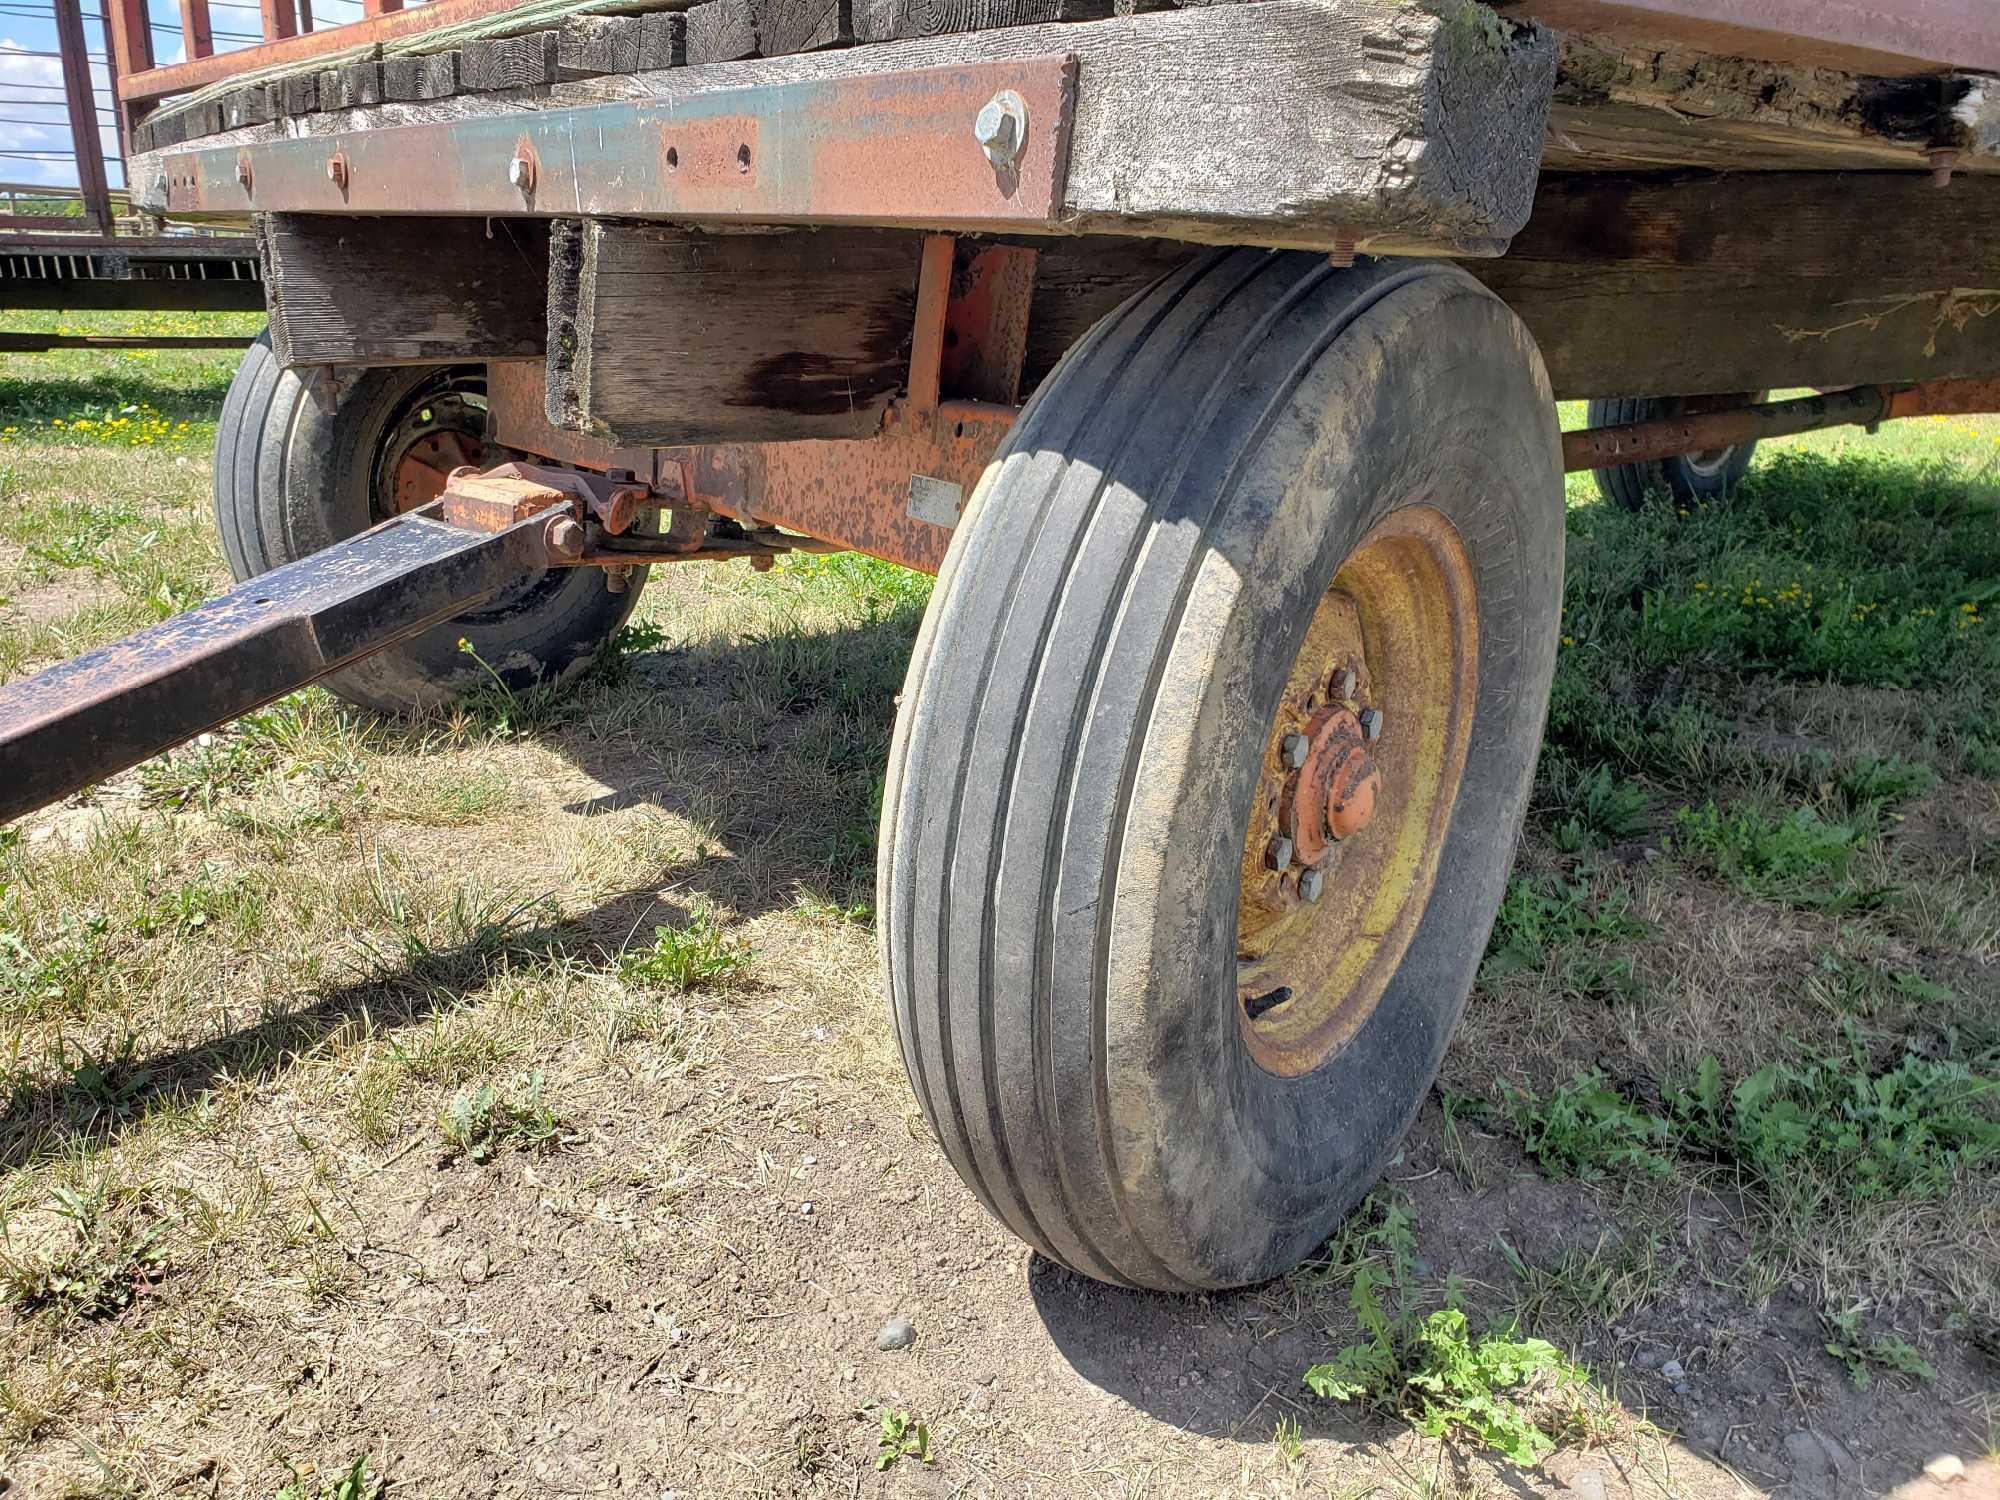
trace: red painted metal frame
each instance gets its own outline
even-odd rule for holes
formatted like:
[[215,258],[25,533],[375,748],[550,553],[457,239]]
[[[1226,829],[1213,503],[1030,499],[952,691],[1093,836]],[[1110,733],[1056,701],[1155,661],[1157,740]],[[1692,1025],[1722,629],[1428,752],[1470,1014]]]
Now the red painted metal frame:
[[[1049,56],[720,90],[681,97],[478,116],[444,122],[342,132],[238,146],[172,149],[151,153],[135,163],[134,200],[153,211],[193,217],[253,212],[668,217],[684,222],[839,223],[1014,231],[1055,224],[1061,210],[1077,70],[1073,55]],[[1004,89],[1026,98],[1033,124],[1013,172],[996,172],[977,144],[970,126],[979,109]],[[345,159],[344,182],[328,172],[335,156]]]
[[80,192],[86,213],[99,233],[114,233],[102,140],[97,121],[95,99],[79,0],[52,0],[68,118]]

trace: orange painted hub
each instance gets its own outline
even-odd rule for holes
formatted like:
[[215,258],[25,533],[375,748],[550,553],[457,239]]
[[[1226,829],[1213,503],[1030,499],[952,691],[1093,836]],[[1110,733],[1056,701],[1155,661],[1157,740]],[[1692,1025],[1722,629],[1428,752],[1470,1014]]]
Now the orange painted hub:
[[1477,590],[1462,540],[1440,511],[1415,504],[1394,512],[1360,540],[1316,606],[1269,729],[1243,851],[1237,934],[1238,1019],[1250,1053],[1264,1069],[1285,1077],[1310,1073],[1347,1044],[1373,1013],[1411,942],[1430,896],[1468,754],[1476,694]]
[[478,437],[450,429],[431,431],[410,444],[395,463],[392,513],[400,514],[436,500],[447,488],[450,472],[462,466],[479,467],[484,444]]

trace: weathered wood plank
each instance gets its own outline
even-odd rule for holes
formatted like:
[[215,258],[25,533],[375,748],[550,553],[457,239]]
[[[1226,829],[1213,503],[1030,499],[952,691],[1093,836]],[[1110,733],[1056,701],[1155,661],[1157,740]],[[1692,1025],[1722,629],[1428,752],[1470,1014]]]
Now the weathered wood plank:
[[[1101,19],[1115,14],[1137,14],[1136,0],[1119,10],[1111,0],[877,0],[865,22],[867,39],[914,38],[1021,25]],[[1143,8],[1166,8],[1166,0]]]
[[274,351],[289,365],[383,365],[540,356],[547,337],[548,230],[537,220],[492,220],[462,219],[383,219],[296,215],[260,215],[260,240]]
[[312,113],[320,108],[319,75],[316,70],[290,74],[272,86],[274,100],[281,115],[290,118]]
[[[1212,242],[1323,246],[1338,232],[1352,235],[1361,249],[1397,250],[1501,238],[1524,221],[1532,199],[1557,57],[1554,39],[1546,32],[1507,32],[1479,6],[1439,2],[1449,17],[1387,0],[1264,0],[1250,4],[974,32],[766,59],[587,80],[556,87],[554,102],[623,98],[679,99],[712,89],[1067,53],[1080,61],[1065,197],[1070,229],[1138,233]],[[745,0],[711,0],[689,14],[688,63],[711,60],[697,45],[704,30],[735,14],[734,47],[755,46]]]
[[1714,175],[1674,180],[1580,174],[1545,178],[1532,217],[1505,259],[1467,266],[1517,311],[1535,335],[1559,398],[1697,394],[1808,385],[1826,386],[2000,373],[2000,178],[1965,176],[1940,192],[1924,177],[1869,172]]
[[680,12],[650,12],[640,17],[641,37],[638,67],[645,70],[684,66],[688,60],[687,49],[688,17]]
[[[865,436],[878,429],[881,411],[905,381],[921,236],[864,229],[721,236],[663,226],[592,222],[584,225],[572,328],[557,332],[556,344],[573,343],[572,365],[563,380],[550,380],[551,404],[564,403],[557,424],[628,445]],[[567,292],[552,295],[559,324],[566,310]]]
[[233,129],[270,123],[277,116],[268,86],[259,84],[247,86],[231,91],[220,102],[221,113],[226,128]]
[[642,66],[643,18],[618,16],[584,16],[567,19],[560,30],[557,53],[557,77],[565,80],[638,70]]
[[549,30],[467,42],[460,51],[460,88],[486,92],[554,83],[558,75],[560,31]]
[[323,110],[360,108],[378,104],[384,99],[381,63],[375,59],[367,59],[327,70],[321,74],[321,105]]
[[448,99],[458,92],[460,56],[453,50],[434,54],[385,56],[382,60],[382,90],[386,100],[407,101]]
[[756,56],[760,48],[756,15],[749,0],[708,0],[686,14],[686,62],[692,65],[728,62]]

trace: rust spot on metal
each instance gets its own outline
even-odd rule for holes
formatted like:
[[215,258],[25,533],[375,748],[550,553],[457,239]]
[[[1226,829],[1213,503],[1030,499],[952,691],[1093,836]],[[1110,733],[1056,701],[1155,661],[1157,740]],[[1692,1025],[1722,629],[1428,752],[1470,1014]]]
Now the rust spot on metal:
[[954,273],[944,324],[940,374],[943,393],[962,399],[1012,404],[1018,399],[1021,375],[1026,359],[1029,313],[1033,297],[1038,252],[1028,247],[992,246],[974,251]]
[[932,235],[924,240],[921,253],[911,340],[908,387],[909,407],[915,412],[935,411],[942,393],[941,375],[949,305],[953,292],[952,268],[957,242],[951,235]]
[[569,492],[546,482],[528,467],[511,463],[482,474],[455,474],[441,501],[443,520],[467,530],[499,532],[526,518],[573,503]]
[[483,457],[484,445],[470,434],[444,429],[427,434],[410,444],[392,468],[394,490],[389,502],[391,513],[403,513],[433,501],[443,494],[456,473],[467,468],[476,472]]

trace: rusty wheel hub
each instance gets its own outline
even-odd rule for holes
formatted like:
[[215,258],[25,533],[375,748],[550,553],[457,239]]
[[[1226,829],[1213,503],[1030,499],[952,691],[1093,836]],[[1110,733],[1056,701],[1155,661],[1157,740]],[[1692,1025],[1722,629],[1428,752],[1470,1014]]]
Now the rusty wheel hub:
[[440,428],[413,439],[404,449],[394,464],[391,512],[400,514],[436,500],[446,489],[451,472],[462,466],[482,467],[483,443],[478,436],[464,431]]
[[1360,541],[1316,607],[1271,727],[1244,850],[1238,926],[1238,1013],[1251,1054],[1268,1070],[1289,1077],[1312,1071],[1352,1038],[1371,1013],[1401,959],[1429,897],[1464,767],[1472,722],[1476,656],[1475,589],[1463,545],[1441,513],[1425,505],[1396,511]]

